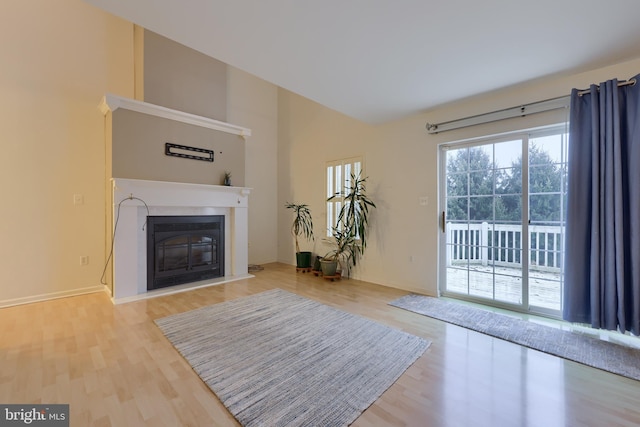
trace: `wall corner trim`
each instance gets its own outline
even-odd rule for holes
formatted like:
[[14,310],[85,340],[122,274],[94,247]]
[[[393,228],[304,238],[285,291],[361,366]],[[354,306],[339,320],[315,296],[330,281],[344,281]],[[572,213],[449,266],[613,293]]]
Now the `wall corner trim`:
[[103,115],[121,108],[154,116],[168,119],[232,134],[238,135],[244,138],[251,136],[251,129],[236,125],[231,124],[206,117],[196,115],[136,100],[125,98],[110,94],[106,94],[102,99],[98,107]]

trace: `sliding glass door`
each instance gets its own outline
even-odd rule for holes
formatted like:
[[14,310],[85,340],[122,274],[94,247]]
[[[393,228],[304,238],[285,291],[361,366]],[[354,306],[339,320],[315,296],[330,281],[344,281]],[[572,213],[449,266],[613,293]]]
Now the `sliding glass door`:
[[567,171],[568,133],[556,131],[556,132],[530,135],[529,142],[528,164],[529,222],[530,249],[528,277],[529,291],[529,305],[533,311],[544,312],[559,316],[562,308],[562,289],[563,285],[565,218],[567,202]]
[[489,140],[468,144],[443,145],[441,149],[441,175],[440,180],[441,204],[440,281],[443,294],[529,310],[558,314],[561,306],[563,221],[566,189],[566,136],[559,129],[549,132],[514,136],[510,138]]

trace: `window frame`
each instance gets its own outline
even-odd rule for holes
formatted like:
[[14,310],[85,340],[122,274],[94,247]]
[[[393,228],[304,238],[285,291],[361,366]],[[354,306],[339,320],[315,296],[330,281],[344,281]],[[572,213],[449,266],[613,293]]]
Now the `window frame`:
[[[528,248],[523,256],[523,268],[527,274],[522,276],[523,290],[523,301],[519,304],[514,304],[449,291],[447,287],[447,244],[446,217],[440,216],[441,223],[438,247],[439,254],[438,267],[438,289],[439,295],[477,302],[484,304],[512,310],[559,318],[563,306],[562,291],[560,291],[560,310],[546,307],[530,300],[530,280],[533,276],[529,274],[530,263],[533,252],[538,250],[538,244],[535,248],[531,247],[529,227],[537,225],[538,221],[531,218],[531,195],[544,195],[549,193],[530,193],[531,175],[531,165],[535,168],[538,164],[530,165],[529,160],[529,153],[530,145],[534,140],[555,135],[560,136],[560,159],[559,166],[566,167],[568,161],[567,154],[569,135],[568,122],[534,128],[526,129],[489,136],[449,142],[439,144],[438,183],[439,212],[443,214],[447,209],[447,200],[446,177],[447,173],[446,152],[452,149],[467,148],[503,142],[512,139],[522,139],[522,150],[523,173],[522,192],[528,196],[522,198],[522,231],[523,235],[522,246]],[[566,179],[561,179],[559,195],[563,198],[560,203],[560,220],[558,226],[563,227],[566,222],[564,218],[564,207],[566,207]],[[553,264],[561,268],[561,275],[564,274],[563,262],[564,250],[557,255],[558,262]],[[563,246],[565,242],[564,229],[560,238]],[[561,290],[564,282],[564,275],[559,279]],[[548,246],[545,241],[545,251]],[[540,254],[536,254],[536,261]]]
[[333,235],[332,231],[334,226],[340,226],[337,221],[340,210],[344,202],[343,196],[346,190],[351,184],[351,174],[360,175],[364,175],[364,160],[363,156],[356,156],[337,160],[327,161],[325,167],[325,190],[326,212],[326,237],[330,237]]

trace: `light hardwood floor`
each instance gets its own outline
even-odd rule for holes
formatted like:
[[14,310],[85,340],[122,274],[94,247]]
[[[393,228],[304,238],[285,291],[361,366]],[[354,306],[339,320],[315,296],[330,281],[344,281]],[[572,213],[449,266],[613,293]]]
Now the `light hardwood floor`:
[[399,290],[353,280],[330,282],[283,264],[267,264],[254,278],[162,297],[113,306],[105,294],[94,294],[0,309],[0,403],[70,403],[71,426],[232,426],[239,425],[152,323],[154,319],[275,288],[283,289],[431,340],[431,347],[352,425],[362,426],[640,426],[640,383],[389,306],[388,302],[407,293]]

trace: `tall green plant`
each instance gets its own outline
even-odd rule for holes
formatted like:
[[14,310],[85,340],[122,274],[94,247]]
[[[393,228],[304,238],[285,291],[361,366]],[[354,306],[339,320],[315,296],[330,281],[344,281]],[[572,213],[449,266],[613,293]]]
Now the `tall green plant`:
[[331,252],[335,253],[337,248],[339,250],[336,258],[345,260],[347,270],[356,265],[366,248],[369,230],[369,216],[371,208],[376,208],[375,204],[368,196],[366,190],[366,176],[364,179],[359,172],[358,175],[351,174],[351,179],[349,184],[343,191],[335,194],[327,200],[330,201],[339,196],[342,200],[342,206],[337,218],[337,224],[333,227],[332,234],[336,242],[338,247]]
[[314,240],[312,216],[308,205],[304,204],[297,204],[286,202],[285,207],[294,211],[294,218],[291,229],[291,232],[295,239],[296,252],[301,252],[299,245],[298,236],[302,236],[308,240]]

